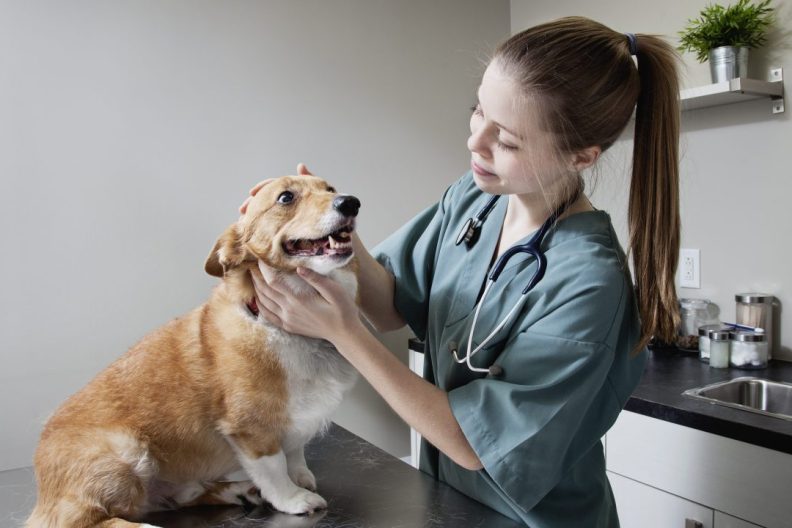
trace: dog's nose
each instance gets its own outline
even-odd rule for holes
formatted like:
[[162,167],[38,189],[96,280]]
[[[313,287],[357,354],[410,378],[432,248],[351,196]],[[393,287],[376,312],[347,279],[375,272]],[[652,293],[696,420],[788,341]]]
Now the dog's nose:
[[357,216],[361,203],[356,197],[349,195],[340,195],[333,200],[333,208],[346,217],[353,217]]

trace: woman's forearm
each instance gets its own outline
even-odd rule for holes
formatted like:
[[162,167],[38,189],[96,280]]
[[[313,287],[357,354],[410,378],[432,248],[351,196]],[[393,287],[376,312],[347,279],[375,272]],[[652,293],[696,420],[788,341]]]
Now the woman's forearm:
[[483,468],[481,462],[464,435],[451,410],[447,393],[418,376],[400,361],[360,324],[355,324],[351,330],[336,338],[333,343],[338,349],[356,368],[404,421],[419,432],[424,438],[459,465],[470,470],[477,470]]
[[403,327],[406,323],[394,307],[394,290],[395,284],[393,276],[378,262],[374,259],[361,242],[357,234],[353,234],[353,247],[359,263],[358,278],[360,297],[360,309],[369,322],[380,332],[392,331]]

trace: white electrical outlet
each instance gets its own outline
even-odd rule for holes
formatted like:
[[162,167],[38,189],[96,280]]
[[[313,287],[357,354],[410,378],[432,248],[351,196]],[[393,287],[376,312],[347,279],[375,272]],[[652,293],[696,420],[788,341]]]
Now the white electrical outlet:
[[700,289],[700,253],[699,249],[692,249],[680,248],[679,279],[680,287]]

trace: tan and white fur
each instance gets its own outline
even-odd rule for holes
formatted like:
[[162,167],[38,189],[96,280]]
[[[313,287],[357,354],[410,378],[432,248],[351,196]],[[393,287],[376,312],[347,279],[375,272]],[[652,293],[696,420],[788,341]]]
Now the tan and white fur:
[[[149,525],[134,522],[148,512],[198,504],[237,504],[267,501],[277,510],[299,515],[327,507],[324,499],[316,493],[316,479],[305,463],[303,446],[329,423],[329,416],[356,379],[356,372],[328,342],[290,334],[266,322],[248,308],[255,294],[249,272],[257,267],[271,280],[282,280],[298,294],[307,294],[307,285],[294,274],[299,265],[333,277],[357,296],[356,264],[349,239],[359,201],[339,194],[323,180],[309,175],[271,180],[251,200],[246,214],[223,233],[205,263],[206,272],[223,278],[206,303],[148,335],[60,407],[46,423],[34,458],[39,498],[26,526],[30,528],[117,528]],[[242,468],[251,481],[228,483],[223,477]]]

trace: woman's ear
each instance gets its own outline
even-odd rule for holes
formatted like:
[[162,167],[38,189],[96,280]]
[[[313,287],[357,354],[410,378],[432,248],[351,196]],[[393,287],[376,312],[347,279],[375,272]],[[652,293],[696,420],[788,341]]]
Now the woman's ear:
[[592,166],[598,159],[602,152],[601,146],[592,146],[580,150],[574,153],[572,159],[572,169],[578,173]]
[[238,225],[235,223],[228,227],[218,239],[214,247],[208,256],[205,263],[205,271],[210,275],[222,278],[228,270],[240,265],[245,259],[246,252],[243,246],[241,235]]

